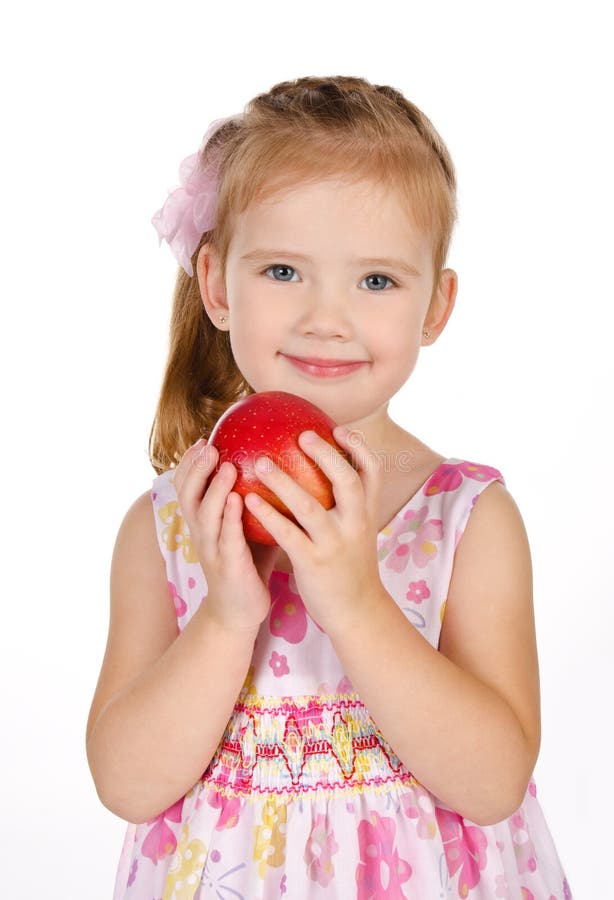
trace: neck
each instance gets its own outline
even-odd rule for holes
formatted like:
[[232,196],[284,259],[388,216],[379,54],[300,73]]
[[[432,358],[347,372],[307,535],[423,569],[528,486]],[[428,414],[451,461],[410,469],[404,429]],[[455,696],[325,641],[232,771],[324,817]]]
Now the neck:
[[340,423],[352,431],[356,432],[363,437],[370,448],[375,451],[385,451],[394,445],[400,430],[388,415],[386,406],[361,419]]

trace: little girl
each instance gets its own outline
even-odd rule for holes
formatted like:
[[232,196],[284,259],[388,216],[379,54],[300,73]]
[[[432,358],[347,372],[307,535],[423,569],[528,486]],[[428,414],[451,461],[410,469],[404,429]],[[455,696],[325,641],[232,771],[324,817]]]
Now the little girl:
[[[572,896],[537,799],[532,774],[540,746],[540,709],[530,553],[522,518],[500,472],[488,464],[440,455],[392,420],[387,406],[414,370],[420,349],[436,342],[454,307],[458,277],[445,263],[456,216],[455,171],[446,147],[428,118],[398,91],[357,77],[305,78],[279,84],[250,102],[242,113],[212,123],[199,152],[182,163],[181,182],[152,221],[180,262],[172,316],[169,359],[149,446],[157,478],[129,509],[119,530],[112,562],[109,638],[87,726],[87,757],[101,802],[128,824],[113,900],[384,898],[502,898],[566,900]],[[336,506],[326,511],[274,459],[258,476],[292,511],[298,526],[253,493],[243,498],[232,488],[238,471],[227,460],[204,491],[220,454],[206,441],[221,414],[241,397],[270,390],[290,392],[314,403],[339,423],[333,434],[346,457],[306,430],[298,444],[332,482]],[[241,524],[250,512],[272,534],[276,547],[247,541]]]

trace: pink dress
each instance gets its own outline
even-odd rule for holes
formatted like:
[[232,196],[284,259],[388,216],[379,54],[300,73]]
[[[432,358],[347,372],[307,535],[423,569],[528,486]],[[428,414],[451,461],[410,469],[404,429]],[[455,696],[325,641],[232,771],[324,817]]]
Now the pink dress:
[[[117,874],[113,900],[267,900],[284,897],[294,900],[385,900],[455,898],[512,898],[520,900],[568,900],[572,896],[531,780],[521,806],[508,820],[482,827],[457,814],[419,783],[399,760],[345,676],[330,640],[308,616],[291,574],[274,571],[270,580],[272,608],[258,635],[250,671],[213,760],[193,788],[151,822],[128,825]],[[409,622],[437,649],[455,551],[477,497],[492,481],[506,482],[495,468],[451,458],[442,463],[377,536],[381,580]],[[181,515],[170,470],[155,478],[151,495],[158,536],[180,630],[207,596],[206,582]]]

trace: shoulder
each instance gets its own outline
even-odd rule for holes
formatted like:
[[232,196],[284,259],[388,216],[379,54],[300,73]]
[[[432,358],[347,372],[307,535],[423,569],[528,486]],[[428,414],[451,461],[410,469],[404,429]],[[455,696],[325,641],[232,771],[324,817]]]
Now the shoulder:
[[515,568],[518,563],[522,563],[526,575],[530,575],[530,552],[527,532],[519,509],[513,497],[504,484],[493,478],[475,497],[467,524],[457,549],[455,566],[456,574],[461,567],[465,568],[468,558],[475,562],[477,557],[482,558],[483,564],[488,564],[489,559],[497,567]]
[[137,579],[144,584],[155,585],[164,590],[168,588],[164,560],[160,552],[154,514],[151,490],[147,490],[138,496],[127,510],[118,530],[111,565],[111,577],[112,587],[119,578],[123,582]]
[[110,581],[111,595],[111,618],[141,617],[150,608],[157,606],[163,611],[168,634],[175,631],[175,624],[164,558],[161,553],[156,528],[151,489],[138,496],[127,509],[118,531],[112,556]]
[[136,498],[127,509],[122,524],[127,523],[133,523],[140,522],[145,518],[147,513],[151,517],[152,505],[152,493],[151,489],[147,489]]
[[[127,510],[120,525],[116,542],[121,545],[127,542],[132,544],[136,543],[142,545],[157,546],[154,515],[151,490],[146,490],[135,499]],[[152,536],[155,541],[152,543]]]
[[475,499],[465,528],[456,549],[448,597],[449,605],[446,609],[446,617],[456,612],[452,607],[461,605],[455,598],[462,597],[462,605],[465,612],[485,594],[492,596],[495,591],[500,595],[514,595],[519,603],[523,600],[527,603],[532,588],[532,567],[528,535],[519,509],[513,497],[504,485],[495,479],[483,488]]

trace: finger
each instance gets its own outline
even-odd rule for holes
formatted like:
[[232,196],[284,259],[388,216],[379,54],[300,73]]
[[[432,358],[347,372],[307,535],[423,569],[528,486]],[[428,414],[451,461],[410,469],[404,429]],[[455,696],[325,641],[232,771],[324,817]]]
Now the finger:
[[187,449],[176,467],[172,476],[172,480],[176,491],[180,489],[186,474],[195,458],[202,453],[207,445],[207,439],[200,437],[193,445]]
[[194,518],[198,511],[200,504],[207,489],[207,483],[218,461],[218,452],[215,447],[208,445],[203,445],[196,453],[192,454],[186,459],[179,485],[176,488],[179,501],[184,515]]
[[333,435],[338,444],[350,455],[354,469],[358,472],[368,504],[370,509],[376,509],[381,488],[383,474],[382,461],[380,456],[370,449],[363,435],[358,431],[353,431],[337,426],[333,431]]
[[[336,505],[341,516],[364,516],[365,494],[365,485],[360,471],[353,467],[335,447],[314,432],[304,432],[299,435],[298,442],[302,450],[314,460],[331,482]],[[338,444],[345,450],[345,446]]]
[[245,505],[248,509],[269,532],[281,548],[291,557],[295,554],[304,553],[308,538],[297,526],[259,495],[253,492],[248,492],[244,499]]
[[237,542],[244,541],[244,537],[242,523],[242,497],[236,492],[230,491],[225,498],[221,526],[219,534],[219,547],[226,550],[237,547]]
[[[216,554],[221,535],[227,508],[227,500],[237,476],[237,471],[231,463],[226,460],[214,476],[206,488],[205,496],[199,501],[199,494],[195,498],[197,505],[196,518],[199,524],[202,542],[206,553],[211,554]],[[232,515],[233,507],[232,502],[229,509]]]
[[332,432],[337,442],[350,457],[353,465],[357,467],[359,474],[373,475],[378,479],[381,475],[381,457],[369,447],[363,434],[357,430],[353,431],[337,426]]
[[203,461],[210,461],[210,454],[206,442],[199,440],[185,453],[176,469],[172,479],[178,497],[183,492],[186,480],[196,460],[200,460],[201,465]]
[[[325,527],[323,519],[325,511],[321,503],[289,474],[267,457],[256,459],[254,470],[258,478],[266,487],[268,492],[274,494],[287,510],[296,518],[297,522],[312,535],[316,529]],[[261,468],[261,461],[267,462],[271,466],[270,470]]]

